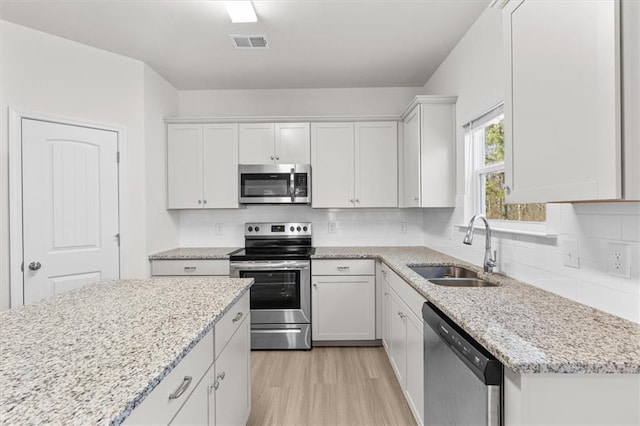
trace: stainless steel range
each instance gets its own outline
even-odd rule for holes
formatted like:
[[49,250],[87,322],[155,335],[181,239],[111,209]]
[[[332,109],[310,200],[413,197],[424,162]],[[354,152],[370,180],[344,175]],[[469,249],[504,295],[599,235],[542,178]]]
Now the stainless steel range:
[[230,257],[230,271],[232,277],[253,278],[254,284],[250,291],[251,323],[251,349],[311,349],[311,343],[311,281],[310,258],[313,253],[311,223],[246,223],[245,228],[245,248],[232,253]]

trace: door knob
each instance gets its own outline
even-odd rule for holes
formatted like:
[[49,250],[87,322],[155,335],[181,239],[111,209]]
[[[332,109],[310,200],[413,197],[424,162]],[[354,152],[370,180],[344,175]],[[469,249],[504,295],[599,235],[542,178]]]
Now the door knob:
[[40,262],[34,261],[28,265],[29,270],[36,271],[40,269],[42,265],[41,264]]

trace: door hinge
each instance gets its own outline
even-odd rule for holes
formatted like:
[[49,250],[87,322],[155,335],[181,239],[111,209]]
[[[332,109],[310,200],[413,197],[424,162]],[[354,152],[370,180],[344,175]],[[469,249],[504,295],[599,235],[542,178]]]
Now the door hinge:
[[118,150],[116,156],[117,163],[121,162],[120,161],[120,153]]
[[118,233],[113,236],[117,239],[118,247],[120,247],[120,233]]

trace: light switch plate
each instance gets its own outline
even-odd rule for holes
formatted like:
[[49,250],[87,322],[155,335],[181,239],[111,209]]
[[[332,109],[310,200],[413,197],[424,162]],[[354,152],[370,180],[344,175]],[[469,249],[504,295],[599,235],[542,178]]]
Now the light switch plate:
[[578,244],[577,240],[565,240],[562,244],[563,262],[565,266],[576,268],[579,268],[579,263]]

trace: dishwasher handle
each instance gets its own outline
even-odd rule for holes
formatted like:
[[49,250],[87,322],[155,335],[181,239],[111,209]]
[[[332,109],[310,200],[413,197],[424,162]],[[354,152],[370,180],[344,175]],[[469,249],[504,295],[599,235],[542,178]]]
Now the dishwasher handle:
[[432,303],[428,302],[423,305],[422,313],[425,324],[432,328],[437,335],[448,345],[459,359],[486,385],[502,385],[503,377],[503,371],[501,363],[483,347],[436,307]]

